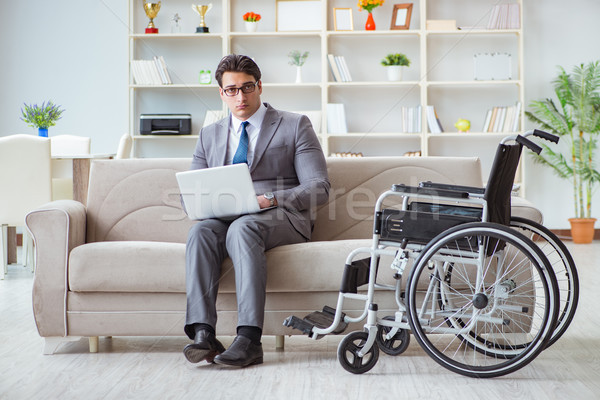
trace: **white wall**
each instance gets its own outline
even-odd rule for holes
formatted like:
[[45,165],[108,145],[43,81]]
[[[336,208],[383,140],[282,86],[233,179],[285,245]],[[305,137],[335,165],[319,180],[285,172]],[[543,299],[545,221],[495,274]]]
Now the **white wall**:
[[[524,26],[525,104],[553,96],[553,89],[550,82],[557,76],[559,64],[569,72],[574,65],[600,60],[600,45],[598,41],[600,29],[597,19],[600,14],[600,3],[596,0],[574,0],[567,2],[556,0],[537,1],[533,0],[524,0]],[[572,188],[569,182],[558,179],[549,169],[535,164],[527,156],[526,161],[526,197],[543,211],[546,226],[552,229],[569,229],[567,218],[574,216]],[[596,217],[600,216],[600,192],[598,192],[592,207],[592,212]],[[532,124],[528,122],[525,127],[533,128]]]
[[[64,0],[56,2],[37,0],[3,1],[0,28],[0,47],[3,58],[0,69],[0,115],[2,122],[1,135],[36,132],[19,119],[22,104],[51,99],[66,109],[62,119],[51,130],[51,134],[74,134],[92,136],[92,153],[115,152],[121,134],[128,130],[128,108],[127,73],[128,53],[127,28],[128,8],[126,0]],[[569,69],[576,64],[600,59],[600,24],[596,23],[600,11],[600,3],[596,0],[573,0],[568,2],[556,0],[524,0],[525,80],[525,103],[553,95],[550,81],[556,76],[557,64]],[[548,170],[527,162],[526,169],[527,197],[543,210],[546,220],[546,225],[551,228],[568,228],[567,218],[573,215],[569,182],[561,182]],[[594,205],[595,215],[600,215],[600,199],[596,198]]]
[[38,103],[50,99],[65,109],[63,116],[50,131],[50,135],[71,134],[92,137],[92,152],[99,153],[116,152],[120,135],[128,130],[128,52],[127,29],[128,7],[125,0],[63,0],[59,1],[21,0],[2,2],[2,20],[0,24],[0,46],[2,58],[0,69],[0,116],[2,121],[1,136],[19,133],[37,134],[36,129],[27,126],[20,118],[23,103]]

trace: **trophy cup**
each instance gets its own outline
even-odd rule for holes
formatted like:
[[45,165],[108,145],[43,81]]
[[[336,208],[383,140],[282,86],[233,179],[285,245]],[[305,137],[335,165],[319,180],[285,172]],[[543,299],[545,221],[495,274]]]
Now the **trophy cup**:
[[159,29],[154,26],[153,20],[157,15],[159,11],[161,6],[161,2],[159,0],[158,3],[150,3],[144,2],[143,6],[146,14],[150,21],[148,25],[145,30],[145,34],[157,34]]
[[205,21],[205,16],[208,11],[212,8],[212,3],[211,3],[207,5],[192,5],[192,9],[198,14],[200,15],[200,24],[196,29],[196,33],[209,33],[209,28],[206,26]]

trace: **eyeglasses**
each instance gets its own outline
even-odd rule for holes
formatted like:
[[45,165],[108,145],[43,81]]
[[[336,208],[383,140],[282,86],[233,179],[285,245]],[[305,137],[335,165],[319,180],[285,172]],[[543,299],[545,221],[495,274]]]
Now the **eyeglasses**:
[[246,94],[254,92],[256,87],[258,83],[258,81],[254,83],[252,83],[246,84],[240,87],[230,87],[223,89],[222,89],[226,96],[230,97],[237,96],[241,89],[242,93]]

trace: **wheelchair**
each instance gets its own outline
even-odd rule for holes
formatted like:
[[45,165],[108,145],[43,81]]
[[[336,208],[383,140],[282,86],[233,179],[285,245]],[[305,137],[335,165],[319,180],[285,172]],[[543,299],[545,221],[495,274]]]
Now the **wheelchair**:
[[[373,242],[371,246],[353,250],[347,257],[336,307],[326,307],[303,318],[291,316],[284,321],[284,326],[296,328],[315,340],[329,334],[342,334],[349,324],[366,320],[363,330],[349,333],[340,341],[337,352],[338,360],[344,369],[352,373],[361,374],[371,370],[377,362],[380,351],[393,356],[401,354],[408,348],[411,333],[428,355],[445,368],[465,376],[483,378],[502,376],[522,368],[562,336],[572,321],[578,302],[578,276],[573,259],[562,242],[544,226],[529,220],[511,216],[511,193],[523,146],[539,154],[543,149],[526,137],[531,135],[557,143],[558,136],[534,129],[521,135],[505,137],[499,144],[486,188],[480,188],[424,182],[415,187],[396,184],[378,198],[375,206]],[[392,291],[397,308],[393,315],[379,316],[375,296],[385,291]],[[392,284],[377,282],[382,256],[391,259]],[[345,299],[364,301],[364,309],[358,317],[343,313]]]

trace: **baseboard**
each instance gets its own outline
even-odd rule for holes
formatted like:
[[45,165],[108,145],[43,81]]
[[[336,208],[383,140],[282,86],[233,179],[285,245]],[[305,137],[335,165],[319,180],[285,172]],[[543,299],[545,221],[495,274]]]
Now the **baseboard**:
[[[571,235],[570,229],[551,229],[551,231],[555,234],[562,240],[572,240]],[[22,234],[17,234],[16,236],[17,246],[22,246]],[[594,240],[600,240],[600,229],[595,229],[594,234]]]
[[[572,240],[571,233],[570,229],[551,229],[551,231],[555,234],[562,240]],[[595,229],[594,232],[594,240],[600,240],[600,229]]]

